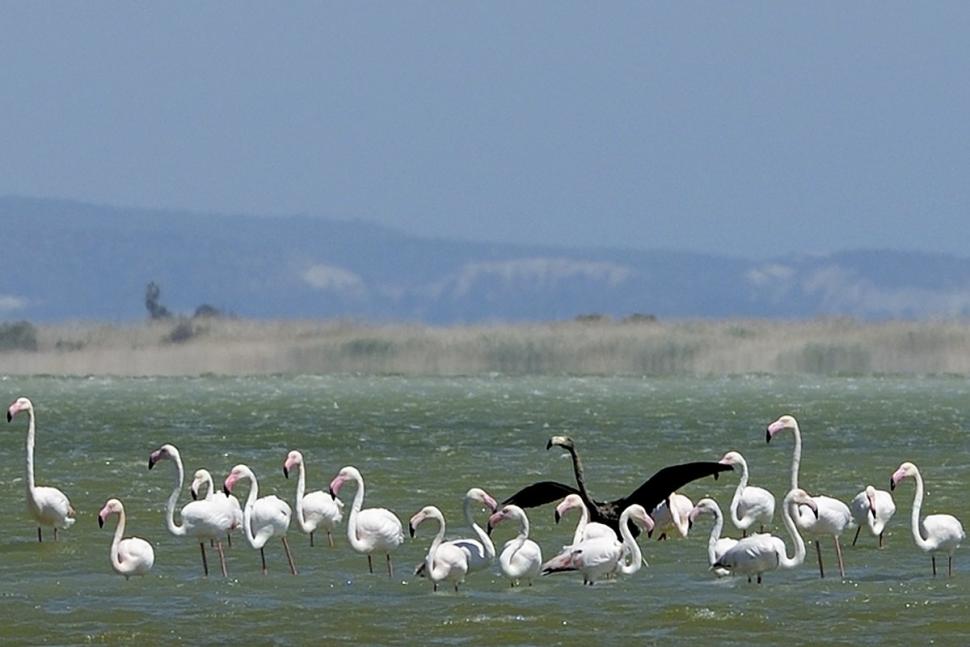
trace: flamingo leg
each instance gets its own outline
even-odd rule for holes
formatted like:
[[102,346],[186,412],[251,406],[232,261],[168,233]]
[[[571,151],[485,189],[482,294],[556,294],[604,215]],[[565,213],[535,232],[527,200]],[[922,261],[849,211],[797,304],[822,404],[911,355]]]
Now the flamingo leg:
[[389,553],[386,553],[387,565],[389,578],[393,578],[393,569],[391,557]]
[[314,533],[311,531],[309,534],[311,548],[314,547]]
[[951,554],[948,558],[948,576],[952,577],[952,556]]
[[817,550],[817,554],[820,574],[820,578],[824,578],[824,570],[822,560],[821,550],[819,541],[815,539],[815,545]]
[[437,583],[435,582],[433,582],[433,592],[437,592]]
[[881,532],[878,537],[878,548],[881,549],[884,547],[884,534],[885,533]]
[[335,546],[332,534],[329,530],[327,533],[330,548],[331,547],[332,548]]
[[231,539],[231,535],[228,531],[226,536],[227,538],[227,544],[230,549],[232,546]]
[[835,547],[838,559],[839,566],[840,576],[843,580],[845,577],[844,566],[841,546],[839,536],[834,536]]
[[742,532],[742,538],[746,538],[747,535],[746,530],[747,529],[743,529]]
[[54,527],[53,529],[53,533],[54,541],[56,542],[58,539],[58,531],[57,527]]
[[262,574],[267,575],[268,571],[266,564],[264,549],[260,547],[261,561],[261,566]]
[[298,574],[290,551],[286,537],[282,535],[281,539],[290,569],[291,575],[296,575]]
[[861,524],[859,527],[858,525],[853,541],[851,545],[855,547],[856,544],[862,528]]
[[933,576],[935,577],[937,573],[936,570],[935,559],[935,555],[931,555],[932,571]]
[[369,572],[373,574],[372,558],[370,554],[367,555]]
[[216,548],[219,555],[220,560],[220,564],[223,577],[227,577],[227,571],[224,552],[223,547],[221,541],[216,542]]
[[204,576],[208,577],[208,569],[207,560],[204,542],[200,542],[200,546],[204,573]]
[[37,528],[37,532],[38,542],[42,544],[42,529],[43,528],[39,527]]
[[760,573],[758,573],[757,578],[757,584],[762,584],[762,574]]

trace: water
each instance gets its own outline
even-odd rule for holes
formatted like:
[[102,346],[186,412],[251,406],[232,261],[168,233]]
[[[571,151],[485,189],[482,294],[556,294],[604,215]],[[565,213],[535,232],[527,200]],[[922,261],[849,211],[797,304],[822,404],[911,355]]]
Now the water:
[[[533,587],[511,590],[498,572],[473,574],[459,594],[431,591],[430,582],[409,576],[430,541],[430,527],[396,552],[396,578],[367,574],[366,559],[352,552],[341,533],[333,550],[320,540],[313,549],[295,527],[289,534],[300,576],[290,577],[279,542],[268,544],[269,576],[259,574],[259,555],[239,540],[228,553],[229,578],[202,578],[198,547],[167,535],[162,516],[175,471],[168,461],[148,472],[147,455],[165,441],[180,447],[188,473],[206,466],[220,481],[238,461],[252,466],[264,491],[292,500],[295,484],[280,473],[287,450],[301,449],[308,463],[308,488],[324,488],[343,464],[358,465],[367,481],[367,505],[389,507],[405,520],[424,505],[437,504],[452,523],[451,535],[461,533],[461,496],[471,486],[481,486],[500,499],[541,477],[573,482],[568,457],[544,445],[551,434],[572,434],[584,458],[593,496],[611,499],[627,493],[663,465],[690,460],[717,460],[727,449],[741,450],[751,466],[752,482],[782,495],[788,483],[792,442],[788,433],[765,445],[764,426],[785,412],[799,417],[805,442],[800,483],[808,490],[848,500],[870,482],[883,489],[899,463],[910,459],[922,468],[929,492],[924,512],[952,512],[970,526],[970,510],[963,495],[970,480],[970,381],[963,377],[833,379],[760,377],[708,379],[295,377],[143,379],[14,377],[0,381],[9,401],[22,394],[32,397],[38,415],[37,482],[62,488],[78,510],[78,522],[57,542],[39,543],[24,510],[23,447],[26,418],[7,425],[0,465],[0,583],[0,641],[60,644],[144,642],[287,644],[346,640],[361,644],[573,644],[630,640],[643,644],[696,639],[731,644],[827,641],[871,645],[912,641],[959,645],[970,630],[970,545],[957,552],[955,577],[931,578],[929,559],[915,547],[908,527],[914,486],[907,480],[896,494],[897,512],[886,533],[888,547],[880,552],[865,531],[858,546],[846,548],[847,579],[819,579],[813,558],[796,571],[769,573],[761,587],[739,579],[716,580],[706,568],[707,517],[686,538],[662,542],[640,540],[650,566],[633,577],[588,588],[569,574],[541,578]],[[99,530],[96,513],[111,495],[123,499],[129,515],[128,533],[154,542],[157,565],[148,577],[127,581],[111,572],[107,554],[114,522]],[[551,505],[530,511],[534,537],[549,557],[571,536],[572,524],[554,525]],[[728,473],[719,480],[703,479],[681,490],[692,499],[713,495],[726,509],[737,480]],[[837,573],[831,542],[823,545],[827,574]],[[511,530],[500,526],[495,538],[504,542]]]

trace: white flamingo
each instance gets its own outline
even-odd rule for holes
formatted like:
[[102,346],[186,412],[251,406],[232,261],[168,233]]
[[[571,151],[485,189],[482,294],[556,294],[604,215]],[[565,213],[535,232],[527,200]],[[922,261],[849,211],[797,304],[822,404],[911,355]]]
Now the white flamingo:
[[689,515],[694,506],[692,502],[687,496],[674,492],[649,513],[654,522],[654,531],[659,532],[658,541],[666,539],[668,531],[676,530],[682,538],[686,538],[689,531]]
[[912,462],[903,462],[891,477],[891,489],[894,489],[905,477],[913,477],[916,483],[916,487],[911,517],[911,528],[916,545],[922,550],[931,554],[932,570],[934,577],[936,574],[935,553],[946,553],[948,557],[948,575],[952,576],[952,562],[954,552],[967,537],[961,523],[955,516],[947,514],[937,514],[929,515],[920,520],[920,515],[924,493],[924,485],[920,472]]
[[[820,576],[824,578],[824,573],[819,538],[825,536],[833,536],[841,578],[845,577],[844,564],[840,540],[840,536],[851,523],[851,512],[846,504],[834,498],[825,496],[814,496],[813,499],[818,507],[816,515],[797,509],[796,525],[815,539]],[[798,489],[798,477],[801,454],[801,437],[798,424],[794,417],[786,414],[768,426],[766,434],[767,441],[783,430],[792,430],[795,439],[791,469],[791,489]]]
[[792,489],[786,495],[782,504],[782,516],[784,524],[794,542],[795,552],[793,557],[788,557],[786,545],[782,539],[770,534],[755,534],[742,539],[729,549],[711,566],[715,569],[724,569],[736,575],[756,575],[758,584],[762,583],[762,573],[777,569],[791,569],[803,564],[806,554],[806,548],[793,519],[793,514],[798,514],[798,505],[805,505],[815,514],[818,510],[816,500],[800,489]]
[[746,461],[740,453],[735,451],[729,451],[720,459],[719,463],[741,468],[741,476],[730,506],[730,517],[733,525],[742,531],[742,537],[747,535],[748,529],[756,524],[760,525],[760,532],[764,532],[765,526],[771,524],[775,508],[775,497],[771,492],[763,488],[748,485],[749,473]]
[[410,536],[414,537],[417,527],[426,520],[430,519],[438,521],[439,528],[426,554],[424,571],[430,578],[433,584],[433,590],[437,591],[438,583],[444,581],[452,581],[456,593],[469,570],[468,557],[466,551],[454,544],[443,541],[446,528],[444,517],[438,508],[434,506],[427,506],[411,517],[409,525]]
[[[466,493],[463,504],[463,511],[465,520],[475,536],[474,538],[460,538],[447,541],[444,543],[453,544],[466,552],[468,559],[468,573],[473,573],[488,568],[496,557],[496,552],[493,542],[484,529],[480,527],[474,519],[473,506],[476,504],[487,509],[490,514],[497,509],[497,503],[493,497],[480,488],[471,488]],[[420,577],[424,576],[425,564],[423,560],[414,570],[414,574]]]
[[518,505],[506,505],[500,510],[492,514],[488,521],[488,528],[493,528],[504,520],[512,519],[518,523],[518,532],[516,536],[504,544],[499,560],[501,570],[510,580],[510,586],[514,587],[524,580],[531,586],[534,578],[539,575],[542,564],[542,556],[540,547],[533,540],[529,539],[530,524],[526,514]]
[[585,584],[593,585],[596,581],[610,576],[617,572],[626,575],[634,574],[641,568],[642,554],[628,524],[631,519],[648,533],[654,529],[654,523],[643,507],[638,504],[633,504],[625,509],[618,520],[622,542],[607,538],[600,538],[587,540],[566,548],[560,554],[543,564],[541,570],[543,574],[565,571],[577,570],[583,573]]
[[119,518],[109,552],[110,561],[114,571],[128,579],[134,575],[144,575],[150,571],[153,566],[155,557],[152,545],[147,541],[138,537],[123,538],[126,522],[125,510],[121,501],[113,497],[107,501],[99,513],[98,518],[99,526],[103,527],[106,519],[113,514],[117,514]]
[[37,533],[38,541],[42,542],[42,526],[53,527],[54,542],[58,536],[58,529],[67,529],[75,523],[76,513],[66,495],[57,488],[35,485],[34,469],[35,419],[33,404],[27,397],[20,397],[9,406],[6,419],[10,423],[19,412],[26,411],[29,418],[26,441],[26,467],[27,507],[31,516],[38,525]]
[[249,467],[243,464],[237,464],[224,481],[224,491],[228,496],[237,482],[249,480],[250,488],[243,510],[243,530],[246,538],[251,547],[260,551],[262,574],[267,574],[264,546],[271,537],[279,537],[283,546],[291,574],[298,575],[287,540],[286,535],[290,522],[291,512],[290,505],[275,495],[258,497],[258,483],[255,475]]
[[896,509],[894,501],[890,492],[877,489],[869,484],[865,489],[856,495],[849,505],[854,522],[858,526],[851,545],[855,546],[863,526],[867,527],[872,535],[878,537],[878,547],[883,549],[884,541],[883,536],[885,527],[894,514]]
[[393,577],[393,567],[390,553],[404,542],[403,524],[394,513],[384,508],[375,508],[361,509],[364,497],[364,483],[361,473],[354,466],[345,466],[330,483],[330,494],[335,497],[344,483],[351,480],[356,482],[357,488],[347,523],[347,536],[352,548],[359,553],[367,554],[369,571],[373,574],[372,553],[385,553],[389,577]]
[[723,528],[723,517],[717,502],[710,498],[701,498],[690,513],[688,518],[692,524],[700,515],[706,512],[712,514],[714,519],[708,543],[708,560],[710,566],[717,576],[724,576],[729,574],[729,570],[719,567],[715,569],[714,565],[722,555],[737,544],[738,540],[732,538],[720,536]]
[[568,510],[580,509],[580,518],[575,529],[571,545],[577,544],[587,539],[604,538],[619,540],[614,530],[605,524],[589,521],[589,511],[579,494],[569,494],[558,504],[555,510],[555,520],[557,525]]
[[200,469],[195,472],[190,488],[190,493],[193,500],[199,500],[202,489],[207,488],[203,500],[227,507],[229,526],[226,530],[227,546],[232,547],[231,539],[232,533],[242,528],[243,516],[242,509],[238,499],[234,496],[225,494],[221,489],[216,489],[210,472],[205,469]]
[[330,547],[334,546],[332,532],[342,519],[343,502],[328,493],[318,490],[305,494],[305,465],[302,453],[293,449],[284,461],[283,470],[284,475],[287,479],[294,466],[299,466],[299,473],[296,491],[295,508],[297,522],[303,532],[309,534],[310,546],[314,547],[314,532],[319,528],[326,532]]
[[176,477],[174,486],[167,502],[165,522],[168,529],[172,535],[180,537],[186,536],[191,537],[199,542],[201,552],[204,575],[208,577],[208,567],[205,546],[205,540],[214,541],[220,558],[220,564],[223,576],[227,576],[224,554],[221,542],[221,537],[231,525],[232,520],[227,507],[206,500],[189,502],[181,510],[181,525],[175,524],[174,513],[184,479],[184,470],[179,451],[174,445],[165,444],[150,454],[148,465],[149,471],[161,460],[172,460],[176,467]]

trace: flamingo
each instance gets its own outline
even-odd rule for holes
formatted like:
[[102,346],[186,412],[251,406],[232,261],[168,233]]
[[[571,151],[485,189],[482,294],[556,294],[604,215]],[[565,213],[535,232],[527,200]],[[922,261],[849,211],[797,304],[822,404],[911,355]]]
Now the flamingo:
[[385,553],[389,578],[393,576],[393,568],[390,553],[404,542],[404,534],[401,522],[394,513],[384,508],[375,508],[361,509],[364,497],[364,481],[358,469],[352,466],[344,466],[332,481],[329,488],[331,496],[336,497],[340,489],[345,482],[352,480],[356,482],[357,488],[347,523],[347,532],[348,540],[354,550],[367,555],[369,572],[373,574],[372,553]]
[[863,525],[867,526],[873,535],[878,537],[878,547],[883,548],[884,543],[883,536],[885,527],[894,514],[896,509],[891,493],[884,490],[879,490],[869,484],[865,489],[858,494],[849,504],[853,520],[858,526],[852,543],[853,547],[857,541]]
[[152,545],[147,541],[138,537],[123,538],[126,522],[125,510],[121,501],[113,497],[107,501],[99,513],[98,518],[99,527],[103,527],[106,519],[113,514],[117,514],[119,518],[109,552],[109,556],[113,570],[128,579],[133,575],[141,576],[149,572],[153,566],[155,557]]
[[954,552],[966,537],[962,524],[956,517],[948,514],[937,514],[929,515],[920,520],[920,515],[924,493],[923,480],[917,467],[912,462],[903,462],[891,476],[890,485],[893,490],[905,477],[914,477],[916,486],[911,517],[912,532],[916,545],[922,550],[931,554],[933,576],[936,576],[935,554],[939,552],[948,554],[948,575],[952,577],[952,561]]
[[597,580],[611,576],[618,571],[628,576],[640,570],[642,559],[642,553],[631,531],[629,523],[632,519],[650,533],[655,524],[641,504],[634,504],[627,507],[620,516],[619,525],[622,542],[607,538],[590,539],[568,547],[541,566],[541,571],[544,575],[556,572],[578,570],[584,574],[584,584],[593,585]]
[[729,574],[729,570],[719,567],[715,569],[714,565],[726,552],[737,544],[738,540],[720,536],[723,526],[723,518],[720,508],[714,499],[708,498],[701,498],[689,514],[689,520],[692,524],[701,514],[707,512],[713,515],[714,519],[708,543],[708,556],[709,564],[717,576],[724,576]]
[[[819,538],[823,536],[833,536],[841,578],[845,577],[843,557],[839,538],[851,522],[851,512],[846,504],[836,499],[825,496],[812,497],[817,506],[817,514],[811,515],[797,510],[796,524],[809,535],[814,537],[818,560],[820,577],[824,578],[824,573]],[[778,433],[784,430],[791,430],[795,438],[791,471],[791,489],[798,489],[798,476],[801,453],[801,438],[798,424],[794,417],[785,414],[767,427],[766,437],[768,442]]]
[[410,518],[409,527],[410,534],[413,539],[417,527],[423,522],[429,519],[439,521],[439,530],[432,541],[425,558],[425,571],[433,582],[433,590],[437,591],[438,583],[445,580],[453,582],[455,592],[457,592],[469,569],[468,557],[466,551],[451,542],[442,542],[445,532],[445,520],[439,509],[434,506],[426,506]]
[[798,531],[793,515],[798,515],[798,505],[805,505],[816,515],[819,511],[817,498],[811,497],[803,490],[794,488],[786,494],[782,504],[782,515],[785,526],[794,543],[795,551],[793,558],[788,557],[786,544],[782,539],[770,534],[755,534],[741,539],[712,564],[713,570],[723,569],[735,574],[757,575],[757,583],[762,584],[762,572],[778,569],[792,569],[802,564],[806,556],[806,547]]
[[675,530],[685,539],[689,531],[689,515],[694,506],[692,502],[687,496],[674,492],[652,510],[650,515],[654,521],[655,525],[654,530],[660,530],[658,541],[666,539],[668,530]]
[[742,537],[746,536],[748,530],[757,522],[760,526],[760,532],[764,532],[765,526],[771,524],[775,508],[775,498],[773,494],[764,488],[748,485],[749,473],[746,461],[740,453],[735,451],[729,451],[720,459],[719,463],[741,468],[741,476],[730,506],[730,517],[732,522],[742,533]]
[[[712,462],[696,462],[670,466],[661,469],[630,494],[612,501],[598,501],[593,499],[586,486],[584,471],[573,440],[566,436],[552,436],[547,443],[547,450],[554,446],[562,447],[570,454],[578,489],[568,485],[551,481],[541,481],[525,487],[505,500],[502,504],[514,504],[524,508],[533,507],[559,500],[571,493],[579,494],[589,510],[591,521],[603,523],[618,531],[618,520],[621,513],[631,504],[638,503],[650,511],[666,499],[669,494],[689,482],[707,475],[713,475],[716,479],[719,472],[730,470],[728,466]],[[634,525],[631,529],[635,537],[640,531]]]
[[291,511],[290,507],[285,501],[274,495],[258,497],[258,482],[255,475],[246,464],[237,464],[224,481],[224,492],[228,496],[237,482],[249,480],[250,488],[243,510],[243,528],[247,541],[251,547],[260,551],[261,559],[261,569],[264,576],[268,572],[265,559],[264,546],[271,537],[278,536],[283,546],[291,574],[298,575],[287,541],[286,533],[290,523]]
[[37,534],[38,542],[42,542],[42,526],[53,526],[54,541],[57,541],[58,529],[67,529],[75,523],[76,513],[67,496],[57,488],[35,485],[34,470],[35,418],[33,404],[27,397],[20,397],[9,406],[6,419],[10,423],[19,412],[26,411],[29,419],[26,441],[26,467],[27,507],[30,514],[38,525]]
[[[465,551],[467,555],[468,567],[468,573],[476,572],[487,568],[495,558],[496,552],[493,542],[484,529],[480,527],[474,519],[472,507],[475,503],[485,508],[491,513],[497,509],[497,503],[493,497],[480,488],[474,487],[466,492],[463,505],[463,511],[465,520],[476,538],[462,538],[450,540],[444,543],[453,544]],[[420,577],[424,576],[425,564],[423,560],[414,570],[414,574]]]
[[165,522],[169,531],[174,536],[189,536],[199,541],[204,575],[208,577],[208,568],[205,547],[205,540],[215,541],[223,577],[227,575],[224,553],[221,542],[221,537],[231,525],[232,519],[227,506],[222,506],[213,501],[191,501],[181,509],[181,525],[175,525],[174,512],[184,480],[184,470],[179,451],[174,445],[164,444],[149,455],[148,467],[149,471],[161,460],[172,460],[175,464],[177,473],[174,487],[167,501]]
[[332,532],[342,519],[342,512],[344,505],[340,500],[321,490],[305,494],[305,464],[301,452],[294,450],[288,454],[283,466],[284,477],[288,478],[290,470],[295,466],[299,466],[299,474],[296,491],[295,511],[297,521],[302,531],[309,535],[311,548],[314,544],[314,531],[320,528],[326,531],[330,547],[334,546]]
[[199,500],[199,495],[202,488],[207,487],[206,494],[203,500],[226,506],[228,512],[230,525],[226,530],[226,535],[228,546],[232,546],[231,540],[232,532],[242,527],[243,515],[241,506],[238,499],[234,496],[226,496],[222,490],[216,489],[210,472],[205,469],[200,469],[195,472],[190,488],[190,493],[193,500]]
[[519,528],[516,536],[504,544],[499,560],[501,570],[510,580],[510,586],[515,587],[522,580],[526,580],[530,587],[534,578],[539,575],[542,564],[542,556],[540,547],[533,540],[529,539],[530,524],[527,515],[520,507],[513,505],[506,505],[500,510],[494,513],[489,517],[488,526],[490,530],[503,521],[509,519],[516,521]]
[[585,540],[604,537],[618,541],[616,533],[608,526],[601,523],[589,521],[589,511],[578,494],[568,494],[555,509],[555,520],[557,525],[565,513],[573,509],[580,509],[580,518],[575,529],[571,545],[577,544]]

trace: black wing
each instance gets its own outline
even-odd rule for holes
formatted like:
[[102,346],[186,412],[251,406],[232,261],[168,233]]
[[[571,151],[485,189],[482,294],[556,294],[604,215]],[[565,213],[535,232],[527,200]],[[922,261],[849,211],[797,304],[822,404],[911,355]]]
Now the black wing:
[[541,481],[525,487],[503,501],[501,505],[512,504],[524,508],[530,508],[561,500],[569,494],[579,494],[579,490],[569,485],[551,481]]
[[702,477],[712,475],[716,478],[720,472],[733,470],[731,466],[715,462],[693,462],[665,467],[658,471],[638,488],[623,500],[619,508],[623,509],[632,504],[637,503],[643,506],[649,513],[673,492],[688,483]]

